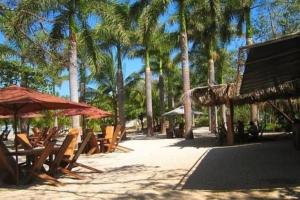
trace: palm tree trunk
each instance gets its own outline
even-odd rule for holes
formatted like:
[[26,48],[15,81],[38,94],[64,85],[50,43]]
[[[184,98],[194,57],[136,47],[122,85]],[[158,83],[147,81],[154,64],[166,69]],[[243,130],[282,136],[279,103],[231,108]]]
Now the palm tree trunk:
[[[117,66],[117,92],[118,106],[118,110],[119,122],[124,130],[125,130],[125,110],[124,106],[125,102],[124,87],[123,75],[122,68],[122,54],[121,47],[119,46],[117,46],[117,57],[118,61]],[[124,133],[124,137],[126,137],[125,135]]]
[[[70,35],[69,40],[70,44],[69,54],[70,52],[70,58],[69,63],[70,61],[69,70],[69,81],[70,95],[71,101],[76,102],[80,101],[79,100],[78,87],[78,78],[77,59],[77,45],[76,34],[74,30],[70,26]],[[79,116],[73,116],[72,119],[72,126],[73,128],[77,128],[80,127],[80,120]],[[75,16],[71,16],[71,18],[73,17]]]
[[[168,85],[167,84],[168,88],[168,109],[170,110],[174,109],[174,105],[175,105],[174,101],[173,92],[171,78],[171,74],[172,73],[168,72],[168,83],[167,81]],[[173,131],[175,127],[175,124],[174,117],[172,116],[167,117],[169,118],[169,130],[173,132]],[[172,136],[173,138],[173,135]]]
[[116,126],[118,123],[118,113],[117,115],[118,111],[118,107],[117,96],[115,92],[113,92],[112,97],[111,101],[112,100],[113,109],[115,114],[114,117],[114,125]]
[[[217,111],[216,106],[213,106],[209,107],[209,113],[210,125],[210,129],[211,133],[216,133],[217,125]],[[209,79],[208,84],[210,85],[214,85],[215,83],[215,76],[214,61],[211,55],[211,58],[209,60]]]
[[151,73],[150,62],[149,52],[150,51],[146,50],[145,60],[146,64],[145,76],[146,92],[146,102],[147,120],[147,135],[149,136],[153,135],[153,120],[152,103],[152,77]]
[[165,120],[163,115],[165,111],[164,98],[165,94],[164,87],[164,82],[163,71],[162,64],[162,60],[160,57],[159,70],[159,89],[160,105],[160,125],[161,127],[160,132],[161,134],[165,134],[166,132],[165,124]]
[[[226,111],[226,105],[224,104],[222,105],[221,106],[221,112],[220,114],[222,122],[226,128],[227,124]],[[223,64],[221,64],[218,75],[218,79],[217,82],[221,84],[225,83],[224,82],[223,77],[223,73],[224,69],[222,65]]]
[[[86,86],[87,82],[86,75],[86,69],[84,65],[84,64],[81,63],[80,66],[80,102],[86,102]],[[81,117],[82,123],[82,129],[85,130],[86,128],[86,117],[84,116]]]
[[[26,134],[27,130],[27,120],[22,118],[20,118],[20,126],[21,132],[25,132]],[[27,74],[25,73],[24,75],[22,72],[21,77],[20,86],[23,87],[28,87]],[[24,62],[24,57],[21,57],[21,65],[24,65],[25,61]]]
[[[54,111],[54,127],[58,127],[58,120],[57,113],[58,112]],[[55,87],[55,82],[53,79],[52,86],[52,93],[54,96],[56,92]]]
[[186,23],[185,8],[186,8],[185,4],[185,0],[180,0],[179,2],[179,6],[180,12],[179,10],[180,24],[180,39],[181,59],[182,66],[183,82],[184,102],[184,108],[185,128],[185,138],[188,139],[193,139],[192,124],[192,115],[191,102],[189,94],[190,86],[190,74],[189,67],[188,46],[188,41],[186,29]]

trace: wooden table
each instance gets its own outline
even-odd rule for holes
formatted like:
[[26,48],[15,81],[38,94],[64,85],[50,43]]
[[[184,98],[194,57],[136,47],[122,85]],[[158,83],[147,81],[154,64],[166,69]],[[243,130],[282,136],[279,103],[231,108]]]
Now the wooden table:
[[[9,154],[11,155],[26,156],[36,156],[41,155],[44,149],[45,148],[35,148],[31,150],[19,150],[18,152],[12,151],[11,150]],[[60,147],[54,147],[51,153],[51,155],[55,154],[59,151]]]
[[[26,156],[26,165],[29,166],[30,166],[30,162],[31,162],[33,157],[36,157],[42,154],[44,150],[44,148],[35,148],[31,150],[21,150],[17,152],[15,151],[9,153],[10,155],[17,156],[15,155],[22,156]],[[53,157],[59,150],[61,148],[57,146],[56,148],[55,146],[49,156],[49,160],[52,161],[53,161]]]

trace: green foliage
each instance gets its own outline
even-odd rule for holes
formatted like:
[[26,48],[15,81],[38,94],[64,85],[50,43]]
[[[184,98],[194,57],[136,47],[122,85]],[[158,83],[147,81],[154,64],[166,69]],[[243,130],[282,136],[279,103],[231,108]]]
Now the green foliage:
[[254,29],[257,40],[266,40],[282,36],[288,34],[298,32],[300,31],[300,23],[299,25],[300,17],[299,11],[300,9],[300,4],[299,0],[290,0],[288,1],[274,0],[265,4],[258,8],[258,12],[260,13],[254,21]]
[[207,116],[202,116],[200,117],[196,117],[195,120],[195,126],[198,127],[204,127],[207,126],[205,127],[209,126],[209,120]]
[[236,106],[234,110],[234,121],[238,121],[239,120],[243,122],[245,123],[243,124],[248,124],[250,117],[249,119],[250,107],[249,105],[244,105],[242,106]]
[[[62,72],[69,64],[69,39],[71,33],[76,34],[78,63],[80,70],[81,94],[87,102],[114,113],[116,118],[117,109],[117,68],[122,69],[122,58],[127,57],[138,57],[144,59],[145,65],[150,65],[153,72],[153,81],[152,94],[154,118],[158,118],[160,114],[159,89],[157,74],[163,75],[165,86],[165,99],[170,111],[173,99],[176,107],[182,104],[182,73],[179,64],[181,58],[179,52],[179,31],[186,30],[189,38],[189,54],[191,73],[191,83],[192,87],[207,85],[208,59],[212,57],[215,62],[216,83],[225,83],[234,82],[236,77],[235,69],[236,63],[235,54],[227,49],[227,45],[231,40],[233,35],[245,38],[253,37],[260,41],[299,31],[299,13],[300,5],[298,0],[291,0],[287,1],[275,0],[267,1],[262,4],[258,1],[251,0],[237,1],[226,1],[216,0],[212,1],[178,0],[127,1],[83,0],[43,0],[39,1],[30,0],[6,1],[0,3],[0,32],[6,37],[0,47],[0,88],[12,84],[18,84],[56,94],[55,86],[59,85],[67,78],[62,76]],[[130,75],[125,81],[126,109],[127,119],[133,119],[145,114],[145,83],[143,73],[139,72]],[[267,118],[277,118],[266,125],[268,130],[289,129],[286,122],[274,113],[266,109]],[[235,120],[249,121],[249,106],[237,106],[235,110]],[[113,123],[114,117],[102,120],[89,120],[88,125],[96,128],[103,123]],[[34,125],[48,126],[54,121],[40,119],[31,121]],[[200,126],[209,125],[206,115],[196,119],[196,124]],[[170,4],[175,2],[174,17],[166,13]],[[59,118],[59,124],[70,124],[70,118]],[[169,28],[169,21],[178,26],[174,30]],[[53,119],[52,114],[49,118]]]

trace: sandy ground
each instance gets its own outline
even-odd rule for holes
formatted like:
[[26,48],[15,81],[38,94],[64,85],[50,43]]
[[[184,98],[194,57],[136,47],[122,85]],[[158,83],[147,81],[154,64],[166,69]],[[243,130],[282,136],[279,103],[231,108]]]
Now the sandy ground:
[[213,136],[207,134],[207,129],[203,128],[195,130],[197,136],[195,140],[187,141],[183,139],[161,139],[164,137],[147,138],[142,135],[138,135],[120,144],[135,150],[128,153],[115,152],[110,154],[100,154],[89,156],[81,156],[78,161],[104,171],[104,173],[91,173],[78,167],[74,170],[87,178],[83,180],[77,180],[62,176],[58,179],[66,185],[58,187],[51,186],[45,183],[37,182],[33,185],[16,187],[0,185],[0,199],[120,199],[220,199],[298,199],[300,195],[300,161],[299,152],[294,150],[289,140],[272,141],[229,147],[215,147],[216,142]]

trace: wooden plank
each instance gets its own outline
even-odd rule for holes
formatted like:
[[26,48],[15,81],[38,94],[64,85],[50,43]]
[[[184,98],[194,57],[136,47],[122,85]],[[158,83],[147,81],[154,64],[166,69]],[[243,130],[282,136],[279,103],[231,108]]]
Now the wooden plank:
[[227,109],[226,115],[227,121],[226,119],[227,123],[227,136],[226,134],[227,140],[227,145],[233,145],[234,143],[234,130],[233,123],[234,109],[233,104],[231,100],[227,99],[227,105],[226,103]]

